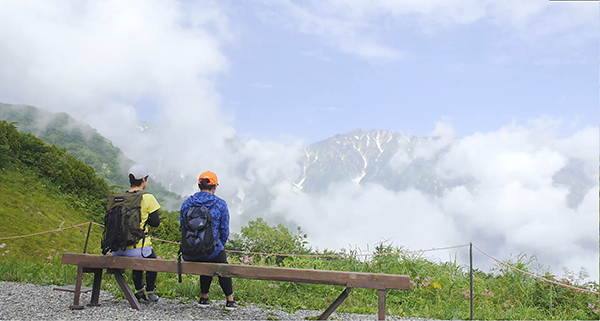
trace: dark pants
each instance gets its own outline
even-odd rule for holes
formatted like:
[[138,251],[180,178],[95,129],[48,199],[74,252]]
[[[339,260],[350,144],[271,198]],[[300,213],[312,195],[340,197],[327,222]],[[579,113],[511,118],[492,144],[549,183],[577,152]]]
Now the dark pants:
[[[146,271],[146,291],[154,291],[156,286],[157,272]],[[136,290],[141,290],[144,286],[143,279],[143,275],[144,271],[136,270],[132,270],[132,277]],[[157,257],[153,249],[151,255],[144,258],[156,259]]]
[[[228,296],[233,294],[232,283],[232,278],[228,277],[223,277],[219,276],[219,283],[225,295]],[[200,276],[201,294],[208,294],[213,277],[209,276],[202,275]],[[226,251],[221,251],[216,257],[211,260],[194,260],[197,262],[206,262],[217,263],[228,264],[226,255]]]

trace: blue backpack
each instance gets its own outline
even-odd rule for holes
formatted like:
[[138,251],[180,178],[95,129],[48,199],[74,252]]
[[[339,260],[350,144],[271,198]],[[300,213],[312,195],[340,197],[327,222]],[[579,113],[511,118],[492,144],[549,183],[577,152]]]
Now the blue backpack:
[[182,234],[179,253],[178,251],[178,275],[179,283],[182,283],[181,268],[182,270],[181,262],[182,254],[189,256],[201,256],[208,255],[214,252],[215,246],[215,238],[213,234],[212,224],[212,220],[209,207],[203,206],[192,206],[184,213],[182,224]]
[[215,239],[213,234],[212,221],[209,207],[203,206],[191,206],[186,212],[183,218],[182,233],[180,251],[183,254],[187,256],[204,256],[213,253],[215,248]]

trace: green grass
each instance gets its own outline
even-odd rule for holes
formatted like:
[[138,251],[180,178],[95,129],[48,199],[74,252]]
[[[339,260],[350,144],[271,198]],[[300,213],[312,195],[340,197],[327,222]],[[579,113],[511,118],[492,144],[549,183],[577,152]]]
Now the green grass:
[[[0,236],[5,237],[23,235],[58,229],[60,227],[67,227],[89,221],[93,214],[77,208],[75,197],[62,193],[47,180],[39,177],[33,172],[12,164],[10,170],[6,167],[0,169],[0,196]],[[13,251],[12,254],[17,258],[33,262],[44,262],[49,255],[54,254],[50,250],[61,252],[65,250],[72,252],[82,252],[87,232],[87,226],[28,238],[12,239],[0,242],[7,244],[3,251]],[[96,227],[92,229],[90,244],[98,244],[102,231]],[[98,250],[100,246],[90,246],[88,252]]]
[[[525,280],[510,274],[492,275],[478,272],[474,280],[475,306],[475,318],[482,320],[515,319],[550,320],[586,320],[599,318],[587,304],[596,304],[597,296],[561,288],[533,279]],[[469,287],[468,274],[458,270],[453,264],[438,264],[416,258],[396,262],[393,269],[400,274],[405,269],[422,269],[422,273],[412,274],[412,279],[419,275],[421,284],[429,275],[430,285],[413,287],[410,291],[389,290],[387,296],[387,315],[444,319],[469,319],[469,298],[463,294]],[[323,310],[343,291],[343,287],[294,283],[234,279],[234,288],[236,299],[241,302],[250,302],[278,308],[290,312],[299,309]],[[55,255],[45,263],[22,261],[22,255],[4,255],[0,261],[0,279],[5,281],[22,282],[47,285],[75,284],[76,267],[61,265],[59,255]],[[199,295],[199,276],[183,275],[183,283],[178,283],[177,274],[159,273],[158,292],[161,297],[179,299],[185,302],[195,302]],[[346,301],[338,308],[338,312],[377,314],[377,294],[376,290],[354,289]],[[111,276],[105,275],[102,288],[122,296]],[[331,260],[331,266],[325,264],[323,268],[342,270],[354,270],[340,260]],[[363,271],[391,273],[375,263],[362,263]],[[211,298],[223,301],[224,297],[215,279],[211,289]],[[156,251],[166,256],[175,254],[170,245],[157,244]],[[92,281],[91,275],[84,275],[84,285],[91,286]],[[230,263],[234,263],[235,257],[231,256]],[[433,287],[434,282],[438,282],[439,286]],[[130,273],[125,273],[129,281]],[[317,258],[306,261],[319,261]]]
[[[389,290],[387,296],[387,315],[443,319],[470,319],[469,299],[465,294],[469,287],[468,272],[452,263],[435,263],[416,257],[401,258],[386,255],[384,262],[351,262],[347,259],[304,259],[290,260],[290,267],[305,268],[320,262],[322,269],[406,274],[409,270],[413,281],[424,286],[417,286],[408,291]],[[474,278],[475,318],[481,320],[541,320],[582,320],[599,319],[588,304],[597,304],[598,297],[563,288],[518,274],[508,272],[494,275],[477,271]],[[249,302],[264,306],[277,307],[288,312],[304,309],[324,310],[343,291],[344,287],[281,282],[234,279],[235,298],[240,302]],[[55,255],[45,263],[22,261],[23,256],[16,254],[0,258],[0,280],[48,285],[75,284],[76,267],[61,265],[59,255]],[[199,295],[199,276],[183,275],[183,283],[178,283],[177,274],[159,273],[157,292],[161,297],[179,299],[185,302],[195,302]],[[337,311],[350,313],[377,314],[377,290],[354,289]],[[155,246],[158,254],[165,259],[171,259],[176,250],[173,245],[160,243]],[[112,277],[105,274],[102,288],[123,297]],[[225,300],[215,277],[211,289],[211,298],[218,300]],[[84,285],[92,286],[92,275],[84,275]],[[230,263],[239,264],[238,257],[230,256]],[[125,275],[130,283],[130,272]],[[430,276],[429,284],[424,282]]]

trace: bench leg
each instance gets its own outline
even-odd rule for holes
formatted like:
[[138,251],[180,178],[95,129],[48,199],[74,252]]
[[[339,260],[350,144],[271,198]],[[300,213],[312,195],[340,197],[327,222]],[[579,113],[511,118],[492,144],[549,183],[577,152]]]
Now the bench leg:
[[378,297],[378,320],[385,320],[386,310],[386,294],[387,290],[383,289],[385,290],[379,290]]
[[117,269],[111,269],[111,274],[114,274],[115,278],[121,289],[123,293],[133,309],[135,309],[140,310],[141,308],[138,301],[134,296],[133,292],[131,290],[122,274],[121,270]]
[[84,308],[84,306],[80,304],[80,300],[82,281],[83,267],[79,266],[78,265],[77,272],[76,283],[75,287],[74,296],[74,300],[73,304],[69,308],[72,310],[80,310]]
[[91,301],[88,305],[89,306],[99,306],[99,297],[101,285],[103,269],[95,269],[93,273],[94,273],[94,277]]
[[349,293],[351,292],[352,288],[346,288],[326,310],[321,314],[317,320],[327,320],[328,318],[343,301],[347,298]]

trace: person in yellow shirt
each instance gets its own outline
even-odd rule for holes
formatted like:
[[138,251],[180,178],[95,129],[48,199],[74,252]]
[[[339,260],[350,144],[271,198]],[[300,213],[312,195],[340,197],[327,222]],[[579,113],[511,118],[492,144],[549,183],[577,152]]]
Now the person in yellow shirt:
[[[162,208],[155,197],[151,194],[143,192],[147,185],[150,174],[143,165],[133,165],[129,171],[130,189],[126,192],[131,193],[143,193],[141,204],[141,219],[140,228],[145,228],[145,237],[136,244],[128,247],[124,250],[119,250],[112,253],[113,256],[120,256],[144,258],[157,258],[152,246],[151,240],[148,234],[148,225],[152,227],[158,227],[160,223],[159,209]],[[132,278],[136,289],[135,294],[138,301],[150,301],[155,302],[159,300],[156,289],[157,272],[146,271],[145,286],[143,277],[144,271],[132,270]]]

